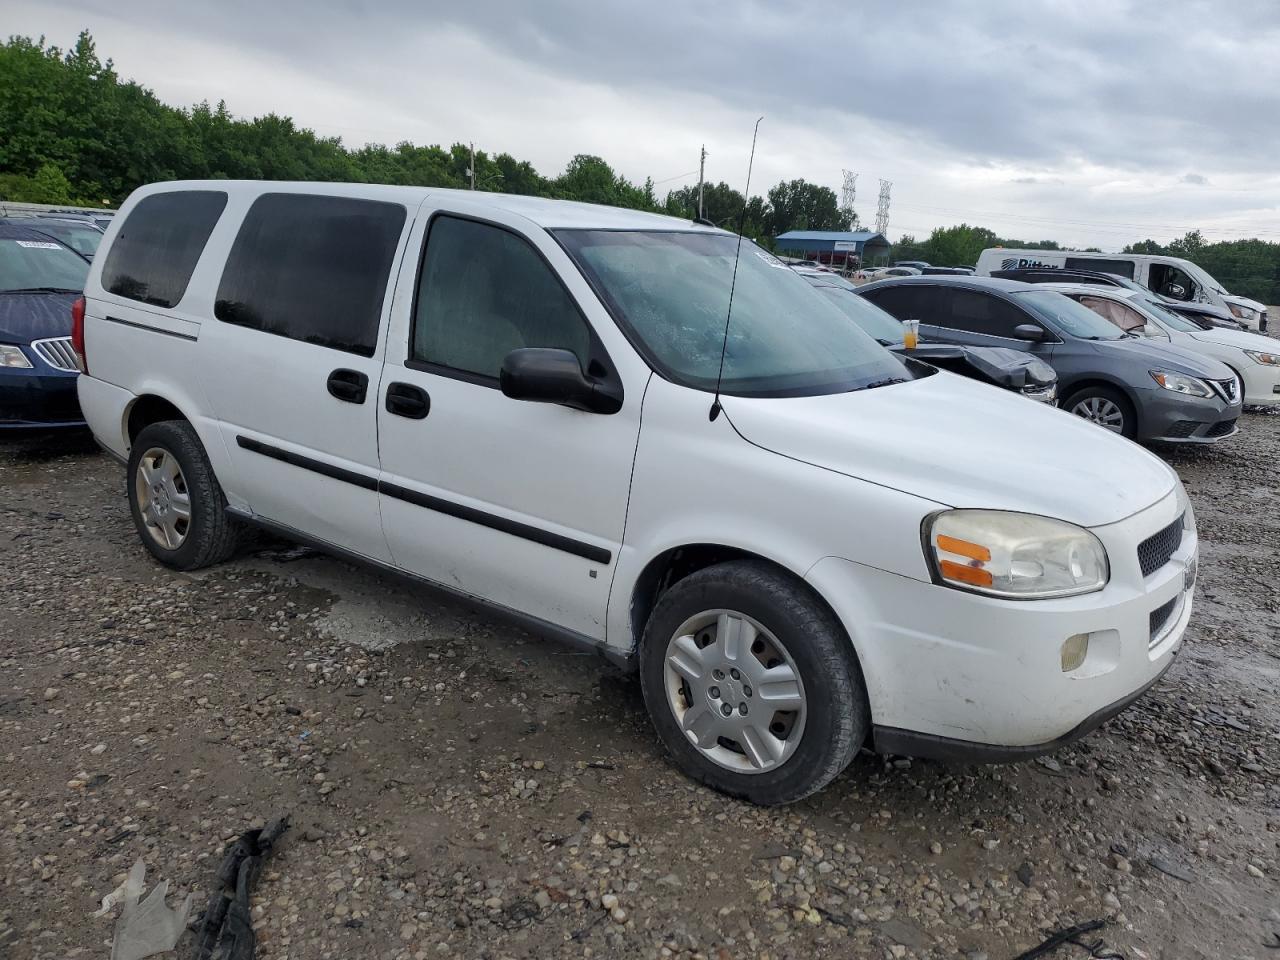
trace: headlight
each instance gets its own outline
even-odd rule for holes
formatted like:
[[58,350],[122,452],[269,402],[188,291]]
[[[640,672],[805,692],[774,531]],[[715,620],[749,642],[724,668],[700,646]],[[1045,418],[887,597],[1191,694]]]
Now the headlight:
[[32,368],[32,364],[19,346],[0,344],[0,367],[13,368]]
[[1257,319],[1258,311],[1248,307],[1228,302],[1227,306],[1232,314],[1238,318],[1253,321]]
[[1152,377],[1162,388],[1186,395],[1204,398],[1209,398],[1214,395],[1212,390],[1207,383],[1200,379],[1179,374],[1160,371],[1149,371]]
[[998,511],[962,509],[942,512],[926,520],[925,537],[935,578],[944,585],[990,595],[1021,599],[1063,597],[1101,590],[1109,580],[1109,566],[1104,546],[1090,531],[1069,523],[1035,515]]
[[1260,364],[1276,366],[1280,366],[1280,355],[1276,354],[1247,350],[1242,351],[1251,359]]

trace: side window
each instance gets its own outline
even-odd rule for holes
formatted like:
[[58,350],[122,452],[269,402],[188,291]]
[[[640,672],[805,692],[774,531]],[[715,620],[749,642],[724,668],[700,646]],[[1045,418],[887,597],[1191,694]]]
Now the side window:
[[1009,338],[1015,337],[1013,331],[1018,325],[1029,321],[1017,308],[1001,299],[982,292],[959,289],[952,292],[951,302],[952,316],[952,326],[957,329],[980,334]]
[[523,347],[563,348],[575,353],[584,372],[589,366],[591,336],[587,323],[554,273],[527,241],[504,228],[441,214],[431,221],[420,274],[410,352],[411,360],[496,380],[508,352]]
[[867,299],[899,320],[917,319],[923,324],[947,327],[952,326],[945,302],[936,287],[922,284],[905,284],[867,293]]
[[180,302],[209,237],[227,202],[227,194],[220,191],[176,191],[154,194],[141,200],[127,216],[109,249],[102,272],[102,285],[109,293],[152,305],[171,308]]
[[1106,298],[1084,296],[1079,298],[1080,303],[1106,319],[1123,331],[1140,335],[1145,337],[1168,339],[1167,335],[1156,325],[1150,323],[1134,309],[1117,301]]
[[1065,265],[1067,269],[1076,269],[1100,272],[1116,275],[1130,279],[1134,279],[1134,260],[1108,259],[1085,257],[1067,257]]
[[248,211],[230,253],[217,292],[214,315],[222,321],[365,356],[374,354],[384,298],[406,213],[400,204],[341,197],[278,193],[261,195]]

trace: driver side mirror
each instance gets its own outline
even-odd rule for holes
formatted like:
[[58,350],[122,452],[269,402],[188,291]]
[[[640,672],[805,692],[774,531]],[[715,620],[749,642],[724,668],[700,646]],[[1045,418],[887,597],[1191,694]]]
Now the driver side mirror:
[[502,393],[512,399],[556,404],[594,413],[613,414],[622,408],[622,393],[620,387],[588,378],[582,371],[578,358],[572,351],[555,348],[519,348],[508,353],[502,363],[499,380]]
[[1035,324],[1021,324],[1014,328],[1013,334],[1016,339],[1031,342],[1041,342],[1047,339],[1046,331],[1041,327]]
[[1187,293],[1185,288],[1181,284],[1171,282],[1166,285],[1166,295],[1178,299],[1183,300],[1187,299]]

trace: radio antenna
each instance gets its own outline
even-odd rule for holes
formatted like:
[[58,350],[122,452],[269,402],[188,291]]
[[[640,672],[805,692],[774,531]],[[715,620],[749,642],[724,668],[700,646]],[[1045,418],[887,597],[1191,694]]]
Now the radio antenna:
[[744,201],[739,218],[737,243],[727,311],[714,399],[709,412],[709,421],[715,421],[721,412],[720,392],[727,349],[727,343],[739,260],[746,214],[749,201],[749,189],[759,124],[765,118],[759,117],[755,124],[745,187],[743,194]]

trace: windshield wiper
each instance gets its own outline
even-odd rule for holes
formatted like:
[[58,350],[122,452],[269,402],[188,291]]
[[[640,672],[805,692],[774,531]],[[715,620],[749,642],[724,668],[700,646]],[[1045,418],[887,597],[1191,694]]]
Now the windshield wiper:
[[54,293],[79,293],[82,291],[72,288],[47,286],[39,287],[17,288],[0,290],[0,293],[11,294]]
[[889,377],[883,379],[871,382],[857,389],[869,389],[910,382],[908,379],[899,377]]

